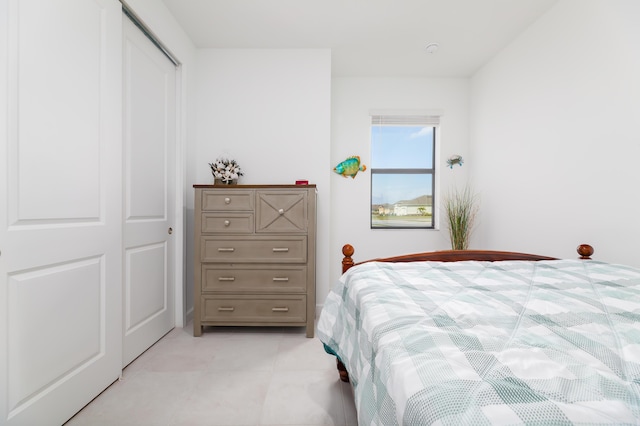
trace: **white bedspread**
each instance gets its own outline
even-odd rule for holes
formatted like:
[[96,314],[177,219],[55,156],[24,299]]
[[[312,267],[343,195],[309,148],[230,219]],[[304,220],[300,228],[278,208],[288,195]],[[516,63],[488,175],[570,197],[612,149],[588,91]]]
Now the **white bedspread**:
[[328,349],[339,356],[348,369],[354,390],[360,425],[475,425],[506,424],[555,425],[640,424],[640,270],[594,261],[553,261],[365,263],[352,268],[343,275],[326,299],[318,324],[318,336]]

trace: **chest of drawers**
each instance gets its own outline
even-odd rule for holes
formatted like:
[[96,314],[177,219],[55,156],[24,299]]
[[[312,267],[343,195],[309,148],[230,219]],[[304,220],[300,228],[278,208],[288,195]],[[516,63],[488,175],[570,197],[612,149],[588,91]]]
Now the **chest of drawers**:
[[305,326],[307,337],[313,337],[315,312],[316,199],[316,185],[233,185],[229,186],[195,185],[194,317],[194,336],[200,336],[204,326],[228,325],[275,326]]

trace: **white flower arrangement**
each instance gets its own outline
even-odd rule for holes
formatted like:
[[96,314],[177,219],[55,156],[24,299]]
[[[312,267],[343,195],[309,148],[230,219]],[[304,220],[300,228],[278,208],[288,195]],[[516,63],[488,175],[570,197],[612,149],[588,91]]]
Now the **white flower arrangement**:
[[228,184],[237,179],[244,174],[238,164],[235,160],[231,160],[224,158],[219,158],[213,163],[209,163],[214,179],[220,179],[223,183]]

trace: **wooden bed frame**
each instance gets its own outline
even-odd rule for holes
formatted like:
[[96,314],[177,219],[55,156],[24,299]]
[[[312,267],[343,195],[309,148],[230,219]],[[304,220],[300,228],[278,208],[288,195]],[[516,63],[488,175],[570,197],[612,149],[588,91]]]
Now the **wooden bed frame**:
[[[482,250],[450,250],[418,253],[384,258],[373,259],[357,263],[354,262],[352,257],[355,251],[354,247],[349,244],[345,244],[342,249],[344,257],[342,261],[342,273],[344,273],[350,268],[356,265],[372,261],[387,262],[439,261],[444,262],[469,261],[469,260],[482,261],[496,261],[519,260],[528,261],[557,260],[557,258],[532,254],[515,252]],[[587,244],[581,244],[576,249],[581,259],[590,259],[594,252],[593,247]],[[346,368],[342,362],[336,358],[337,366],[340,376],[340,380],[344,382],[349,382],[349,377]]]

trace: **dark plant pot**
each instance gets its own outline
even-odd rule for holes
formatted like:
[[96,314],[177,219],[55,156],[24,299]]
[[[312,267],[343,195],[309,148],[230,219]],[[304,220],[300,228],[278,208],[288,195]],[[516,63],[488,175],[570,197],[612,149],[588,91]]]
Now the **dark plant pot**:
[[236,185],[237,183],[237,179],[233,179],[232,181],[224,181],[221,179],[214,179],[214,185],[226,185],[224,186],[231,185]]

